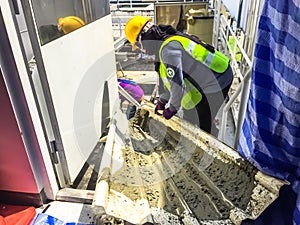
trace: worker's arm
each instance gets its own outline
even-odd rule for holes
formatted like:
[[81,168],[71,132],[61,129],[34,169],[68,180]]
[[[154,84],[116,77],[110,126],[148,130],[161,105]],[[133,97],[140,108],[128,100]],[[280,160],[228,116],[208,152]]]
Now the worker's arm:
[[159,77],[159,101],[163,103],[164,104],[165,104],[169,101],[170,95],[170,94],[167,88],[165,87],[163,82],[160,76]]
[[184,91],[184,84],[182,68],[182,52],[180,48],[179,49],[177,45],[170,43],[163,48],[162,53],[162,59],[167,70],[168,78],[169,81],[171,86],[170,89],[170,95],[169,102],[170,106],[175,108],[178,111],[181,105],[181,101]]

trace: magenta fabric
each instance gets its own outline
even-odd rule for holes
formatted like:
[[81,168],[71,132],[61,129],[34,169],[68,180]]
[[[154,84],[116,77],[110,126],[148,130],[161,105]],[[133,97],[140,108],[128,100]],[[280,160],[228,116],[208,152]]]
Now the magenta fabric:
[[[132,84],[121,82],[119,82],[119,85],[133,97],[136,101],[140,101],[144,95],[144,92],[142,88],[138,85]],[[124,96],[120,95],[121,102],[125,101],[127,99]]]

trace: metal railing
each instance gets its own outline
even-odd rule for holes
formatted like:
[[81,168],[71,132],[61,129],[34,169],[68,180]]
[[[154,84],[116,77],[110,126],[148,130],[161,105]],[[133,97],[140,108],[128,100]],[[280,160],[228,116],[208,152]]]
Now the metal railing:
[[141,4],[142,3],[134,3],[130,2],[132,3],[123,3],[111,4],[111,9],[112,25],[113,35],[115,39],[117,39],[123,36],[124,36],[124,30],[126,22],[133,16],[138,15],[142,15],[146,17],[150,17],[150,18],[154,19],[154,4],[152,3],[147,3],[145,6],[145,3]]
[[[216,37],[214,37],[215,43],[220,41],[222,42],[221,47],[230,57],[232,67],[235,73],[235,77],[239,80],[239,83],[234,90],[228,101],[223,108],[222,113],[222,119],[218,138],[223,142],[225,138],[228,113],[231,110],[236,112],[237,114],[235,122],[235,128],[233,144],[233,148],[237,149],[238,145],[238,140],[242,129],[242,125],[244,120],[250,87],[253,60],[253,56],[259,15],[262,4],[259,0],[252,0],[249,2],[247,14],[247,24],[245,32],[234,29],[234,24],[230,18],[227,18],[221,14],[221,0],[217,0],[216,5],[216,17],[215,19],[219,21],[214,29]],[[230,36],[233,41],[233,47],[229,42]],[[238,104],[237,109],[232,107],[234,103]],[[240,54],[240,60],[236,59],[237,54]],[[241,36],[243,40],[240,40]]]
[[[220,30],[219,34],[225,45],[221,46],[224,48],[225,54],[227,53],[230,57],[232,67],[234,71],[236,79],[240,81],[239,85],[237,86],[229,100],[225,105],[223,109],[219,136],[218,138],[223,142],[225,138],[226,128],[228,113],[232,106],[235,101],[238,101],[238,115],[235,126],[236,126],[234,138],[234,147],[238,147],[236,145],[241,126],[242,121],[244,117],[244,111],[245,113],[247,99],[249,88],[250,79],[252,68],[252,62],[243,47],[240,41],[235,32],[231,27],[230,20],[227,20],[224,15],[220,15]],[[233,41],[233,47],[229,42],[229,36]],[[241,56],[239,60],[235,59],[238,53]],[[244,76],[242,68],[247,68]],[[241,99],[237,98],[241,95]]]

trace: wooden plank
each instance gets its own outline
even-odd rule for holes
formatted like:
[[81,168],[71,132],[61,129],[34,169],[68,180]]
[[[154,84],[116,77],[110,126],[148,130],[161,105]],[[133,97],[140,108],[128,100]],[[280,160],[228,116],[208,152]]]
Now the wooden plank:
[[60,190],[59,190],[56,196],[56,200],[60,201],[64,201],[73,202],[90,204],[92,203],[95,191],[85,190],[76,189],[68,188],[64,188]]

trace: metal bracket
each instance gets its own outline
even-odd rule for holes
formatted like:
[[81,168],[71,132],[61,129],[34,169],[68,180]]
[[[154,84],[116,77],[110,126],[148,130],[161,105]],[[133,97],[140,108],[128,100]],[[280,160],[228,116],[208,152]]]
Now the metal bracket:
[[58,150],[57,149],[56,141],[54,140],[52,141],[50,141],[50,147],[51,151],[50,155],[53,160],[54,163],[57,164],[59,163],[57,155]]

